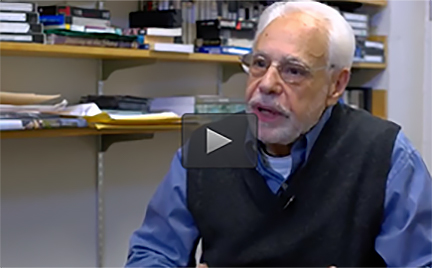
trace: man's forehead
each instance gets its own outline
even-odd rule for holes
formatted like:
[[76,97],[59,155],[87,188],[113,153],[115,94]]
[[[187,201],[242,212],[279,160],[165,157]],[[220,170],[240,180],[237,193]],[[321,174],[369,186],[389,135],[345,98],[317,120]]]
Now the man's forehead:
[[257,50],[264,50],[268,53],[281,55],[279,54],[288,54],[300,57],[306,57],[310,60],[314,61],[325,56],[327,51],[327,26],[324,22],[309,14],[297,12],[277,18],[266,27],[260,35],[255,46]]

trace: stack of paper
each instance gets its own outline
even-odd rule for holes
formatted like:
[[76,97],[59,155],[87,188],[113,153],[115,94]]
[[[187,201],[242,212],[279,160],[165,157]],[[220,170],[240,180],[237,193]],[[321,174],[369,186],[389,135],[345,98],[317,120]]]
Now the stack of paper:
[[57,113],[60,111],[64,110],[67,105],[67,101],[64,100],[56,104],[40,104],[60,98],[60,95],[38,95],[30,93],[18,93],[0,92],[0,131],[13,130],[46,129],[49,128],[82,128],[87,127],[87,121],[81,117],[65,118]]
[[148,126],[172,124],[180,124],[181,117],[172,112],[166,112],[143,114],[133,114],[111,113],[105,112],[99,109],[99,107],[94,103],[87,103],[67,107],[57,113],[67,116],[81,116],[85,118],[89,124],[89,125],[98,129],[143,129],[148,128]]
[[31,93],[18,93],[6,92],[2,91],[1,93],[0,91],[0,104],[13,105],[29,105],[38,104],[53,100],[60,98],[60,95],[43,95]]
[[133,115],[127,115],[111,114],[102,112],[102,113],[95,115],[96,116],[85,117],[88,123],[92,124],[96,129],[139,129],[148,128],[148,126],[158,126],[172,124],[181,124],[181,118],[176,114],[171,112],[153,113],[149,114]]

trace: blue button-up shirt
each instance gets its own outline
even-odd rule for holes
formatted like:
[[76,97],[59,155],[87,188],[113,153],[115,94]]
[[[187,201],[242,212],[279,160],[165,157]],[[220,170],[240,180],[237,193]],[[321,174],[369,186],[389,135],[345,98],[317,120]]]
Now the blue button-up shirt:
[[[385,199],[385,213],[380,234],[376,237],[375,248],[389,267],[421,267],[432,265],[432,182],[431,177],[420,155],[406,137],[401,130],[395,142],[391,162],[391,167],[387,180]],[[149,203],[142,226],[134,232],[130,240],[130,247],[126,267],[182,267],[187,265],[196,241],[199,237],[199,233],[186,204],[186,172],[181,163],[181,152],[179,149],[173,158],[168,172]],[[292,163],[291,172],[300,167],[306,162],[312,147],[331,114],[331,107],[324,114],[318,123],[306,134],[304,138],[294,143],[291,151]],[[264,157],[259,157],[257,169],[265,179],[270,189],[275,193],[286,179],[270,168]]]

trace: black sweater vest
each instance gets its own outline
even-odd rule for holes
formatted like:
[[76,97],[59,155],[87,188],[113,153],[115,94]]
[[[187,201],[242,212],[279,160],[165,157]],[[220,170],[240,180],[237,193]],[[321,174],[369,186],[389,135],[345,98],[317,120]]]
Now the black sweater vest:
[[[345,105],[337,104],[312,149],[307,162],[288,179],[288,194],[282,197],[273,194],[260,174],[254,169],[187,169],[187,204],[201,235],[203,251],[202,262],[207,263],[209,267],[327,267],[331,265],[346,267],[385,266],[384,261],[375,250],[375,239],[379,232],[383,217],[386,182],[390,167],[393,146],[400,127],[393,123],[376,118],[364,111],[352,109]],[[295,196],[287,207],[287,201],[280,199]]]

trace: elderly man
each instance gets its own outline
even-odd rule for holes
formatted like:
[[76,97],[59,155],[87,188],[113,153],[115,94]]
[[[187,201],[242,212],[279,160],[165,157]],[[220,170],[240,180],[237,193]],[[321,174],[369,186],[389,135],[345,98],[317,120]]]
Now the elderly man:
[[418,267],[431,265],[432,256],[431,199],[431,178],[419,154],[404,135],[399,126],[338,102],[349,80],[355,45],[352,29],[338,12],[323,4],[308,1],[275,3],[264,11],[260,19],[252,54],[245,56],[242,61],[249,74],[246,91],[249,112],[257,116],[259,145],[251,149],[258,154],[257,168],[185,169],[181,164],[180,151],[175,155],[168,173],[149,204],[143,226],[132,235],[127,267],[168,267],[195,266],[194,257],[197,241],[202,238],[202,256],[200,262],[212,267],[258,266],[262,267],[281,266],[287,267],[370,266]]

